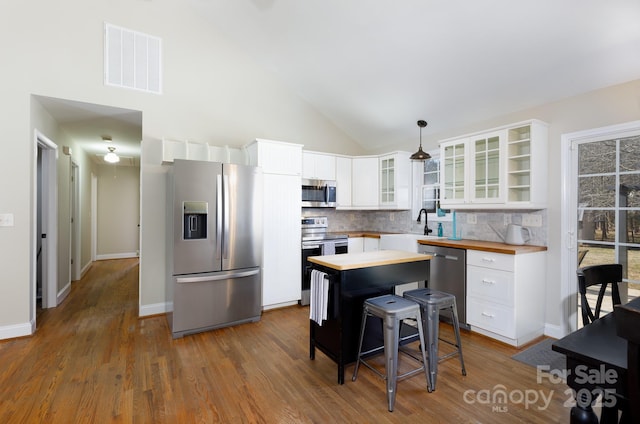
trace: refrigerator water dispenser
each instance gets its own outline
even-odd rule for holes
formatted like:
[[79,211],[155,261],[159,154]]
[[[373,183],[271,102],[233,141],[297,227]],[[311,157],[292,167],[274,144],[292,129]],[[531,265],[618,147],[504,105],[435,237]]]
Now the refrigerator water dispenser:
[[184,240],[205,239],[207,238],[207,227],[208,203],[204,201],[185,201],[183,204],[183,236]]

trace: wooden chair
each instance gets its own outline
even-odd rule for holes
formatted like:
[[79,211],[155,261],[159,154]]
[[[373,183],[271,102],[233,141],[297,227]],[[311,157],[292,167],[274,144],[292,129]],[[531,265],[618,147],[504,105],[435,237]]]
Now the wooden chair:
[[[577,270],[579,290],[581,298],[581,308],[583,323],[585,326],[599,318],[602,302],[608,285],[611,284],[611,292],[613,305],[620,305],[621,303],[618,284],[623,278],[622,264],[603,264],[584,267]],[[600,285],[600,287],[594,311],[590,307],[586,296],[587,288],[596,285]]]

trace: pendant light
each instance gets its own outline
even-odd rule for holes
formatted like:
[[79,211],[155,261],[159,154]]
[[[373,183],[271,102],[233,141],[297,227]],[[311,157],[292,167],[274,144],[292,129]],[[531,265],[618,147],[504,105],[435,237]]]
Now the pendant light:
[[431,157],[430,155],[422,150],[422,128],[423,128],[427,126],[427,122],[423,120],[419,120],[418,119],[417,124],[420,128],[420,145],[418,151],[410,156],[410,160],[422,161],[430,159]]
[[120,158],[114,153],[115,149],[114,147],[108,147],[109,153],[108,153],[104,156],[104,160],[109,163],[116,163],[120,161]]

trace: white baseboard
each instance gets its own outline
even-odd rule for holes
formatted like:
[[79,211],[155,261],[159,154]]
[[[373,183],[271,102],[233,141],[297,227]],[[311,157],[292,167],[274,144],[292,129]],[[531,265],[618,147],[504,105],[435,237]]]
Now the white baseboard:
[[27,336],[32,335],[35,331],[35,321],[19,324],[4,326],[0,326],[0,340],[8,339]]
[[100,255],[96,255],[96,260],[122,259],[131,258],[135,258],[139,256],[137,252],[123,252],[125,253],[104,254]]
[[285,302],[275,304],[267,305],[263,305],[263,310],[267,310],[279,308],[296,305],[299,304],[297,300],[293,301]]
[[71,283],[68,283],[64,288],[57,293],[56,304],[56,305],[60,305],[66,298],[70,293],[71,287]]
[[172,310],[171,305],[167,302],[160,303],[147,305],[139,305],[139,316],[142,317],[156,315],[160,314],[164,314]]
[[82,266],[81,273],[81,278],[85,276],[86,272],[92,267],[93,263],[94,262],[90,261],[83,267]]
[[559,339],[565,336],[566,335],[561,326],[555,325],[545,324],[544,334],[549,337]]

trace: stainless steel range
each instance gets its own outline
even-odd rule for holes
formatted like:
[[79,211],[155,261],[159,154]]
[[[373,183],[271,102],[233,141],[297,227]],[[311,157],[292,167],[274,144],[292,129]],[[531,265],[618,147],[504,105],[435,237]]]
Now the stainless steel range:
[[302,244],[302,262],[301,266],[302,278],[302,288],[300,305],[308,305],[310,302],[310,292],[311,270],[310,264],[306,259],[311,256],[319,256],[337,254],[343,254],[348,252],[348,236],[345,234],[327,233],[328,224],[328,220],[326,216],[317,216],[315,217],[302,217],[301,222]]

